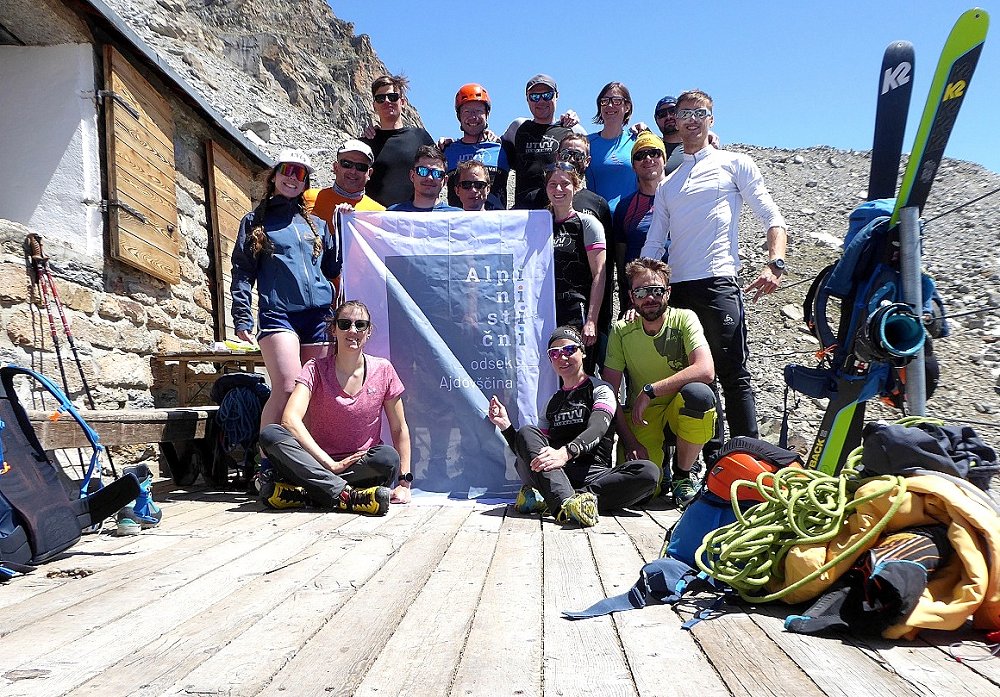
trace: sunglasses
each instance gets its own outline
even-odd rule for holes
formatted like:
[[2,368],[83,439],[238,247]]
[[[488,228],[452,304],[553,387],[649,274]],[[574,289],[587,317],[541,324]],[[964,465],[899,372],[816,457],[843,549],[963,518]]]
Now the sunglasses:
[[458,184],[460,188],[467,191],[474,189],[478,191],[486,190],[485,189],[489,183],[485,181],[475,180],[465,180],[467,181],[462,181]]
[[373,100],[377,103],[381,104],[387,101],[394,103],[398,102],[401,98],[401,94],[396,92],[389,92],[391,93],[386,93],[374,95]]
[[658,300],[668,293],[668,288],[661,286],[646,286],[633,289],[631,292],[634,297],[641,300],[651,295]]
[[551,90],[546,92],[538,93],[531,93],[527,94],[528,100],[534,103],[541,101],[552,101],[555,96],[555,91]]
[[677,120],[686,120],[688,119],[703,120],[712,115],[712,111],[706,108],[699,108],[695,109],[680,109],[676,111]]
[[659,159],[663,157],[663,153],[659,149],[653,148],[647,148],[639,151],[632,156],[633,162],[638,162],[647,159]]
[[290,163],[281,163],[278,167],[277,172],[282,175],[296,180],[300,182],[304,182],[308,174],[307,168],[300,164]]
[[438,168],[433,168],[425,166],[416,166],[413,170],[419,177],[430,177],[435,180],[439,180],[443,178],[445,174],[445,170]]
[[358,331],[361,332],[367,331],[371,325],[370,320],[360,319],[354,320],[343,318],[336,319],[336,326],[343,331],[349,331],[352,326]]
[[557,170],[568,172],[578,172],[577,167],[572,162],[564,161],[558,161],[545,166],[544,171],[547,172],[551,172]]
[[550,360],[555,360],[560,357],[565,357],[567,358],[572,356],[583,347],[577,344],[569,344],[564,346],[555,348],[550,348],[547,350],[547,354]]
[[570,161],[581,162],[586,161],[587,153],[579,149],[563,148],[557,152],[557,160],[562,161]]
[[668,107],[656,111],[654,115],[656,119],[660,119],[676,115],[676,107]]
[[601,97],[598,101],[599,106],[608,106],[609,104],[615,106],[622,106],[626,101],[624,97],[614,96],[616,97]]
[[371,165],[367,163],[355,162],[340,158],[339,163],[342,168],[349,170],[354,169],[361,173],[365,173],[371,169]]

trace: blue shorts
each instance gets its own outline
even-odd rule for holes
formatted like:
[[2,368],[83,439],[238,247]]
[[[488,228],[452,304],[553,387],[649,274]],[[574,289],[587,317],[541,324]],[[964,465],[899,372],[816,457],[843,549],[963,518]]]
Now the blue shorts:
[[300,345],[323,345],[329,343],[326,320],[331,311],[329,307],[322,307],[296,312],[288,312],[273,310],[260,310],[258,318],[258,340],[263,337],[281,332],[293,332],[299,337]]

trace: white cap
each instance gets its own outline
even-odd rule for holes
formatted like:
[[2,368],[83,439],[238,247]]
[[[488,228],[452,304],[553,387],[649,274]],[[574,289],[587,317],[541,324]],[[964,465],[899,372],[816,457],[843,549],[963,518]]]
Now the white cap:
[[369,146],[362,141],[355,139],[349,139],[343,143],[337,151],[337,155],[347,152],[356,152],[362,154],[368,159],[369,163],[373,164],[375,159],[373,152]]
[[303,165],[307,170],[310,175],[315,171],[307,154],[301,150],[295,149],[283,149],[279,154],[277,160],[277,164],[286,163],[294,163]]

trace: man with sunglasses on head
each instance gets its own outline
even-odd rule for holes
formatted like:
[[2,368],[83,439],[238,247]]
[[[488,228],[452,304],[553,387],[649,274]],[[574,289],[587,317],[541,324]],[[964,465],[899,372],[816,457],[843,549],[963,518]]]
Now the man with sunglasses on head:
[[467,161],[479,161],[486,169],[494,200],[499,202],[501,209],[506,207],[509,167],[506,154],[498,138],[488,130],[487,120],[491,110],[491,102],[487,90],[479,83],[469,83],[460,88],[455,99],[456,112],[463,135],[459,140],[442,139],[439,144],[446,159],[448,179],[448,203],[454,206],[464,206],[463,200],[457,189],[457,172],[459,165]]
[[[758,436],[755,402],[748,365],[747,333],[742,293],[737,277],[740,267],[738,222],[744,200],[766,230],[768,261],[746,289],[755,301],[779,288],[784,271],[787,236],[785,221],[771,196],[755,163],[749,156],[709,146],[713,104],[711,97],[698,89],[682,93],[678,99],[676,119],[683,143],[683,164],[658,188],[650,230],[641,254],[645,257],[660,258],[667,252],[673,273],[672,305],[694,310],[704,329],[725,399],[725,412],[730,436]],[[712,442],[706,455],[710,461],[722,438]]]
[[[586,136],[586,131],[578,124],[575,115],[567,114],[557,120],[558,87],[554,79],[546,74],[538,74],[529,79],[526,85],[526,99],[532,116],[530,120],[523,117],[514,120],[507,129],[501,139],[511,169],[516,171],[515,184],[515,207],[526,208],[531,207],[517,204],[528,192],[543,188],[545,167],[555,161],[560,141],[569,134],[576,133]],[[570,127],[562,124],[569,122],[577,124]]]
[[641,258],[630,262],[625,269],[630,295],[636,314],[632,320],[617,321],[613,326],[602,375],[617,395],[624,375],[628,376],[626,406],[616,414],[620,460],[648,459],[666,471],[665,452],[669,433],[676,437],[676,456],[672,464],[669,486],[676,505],[684,508],[697,493],[689,474],[701,448],[715,434],[716,400],[710,385],[715,375],[713,359],[700,323],[694,312],[669,306],[671,269],[659,259]]
[[412,199],[389,206],[387,210],[393,212],[439,212],[462,211],[461,208],[454,207],[438,200],[445,183],[445,158],[435,145],[422,145],[417,150],[409,175],[414,191]]
[[413,198],[413,186],[409,176],[409,171],[417,148],[422,145],[433,145],[434,141],[425,129],[415,126],[404,126],[403,109],[407,103],[406,92],[409,82],[403,75],[382,75],[371,84],[374,110],[379,121],[373,136],[360,138],[371,147],[374,156],[374,167],[367,189],[368,195],[386,207]]

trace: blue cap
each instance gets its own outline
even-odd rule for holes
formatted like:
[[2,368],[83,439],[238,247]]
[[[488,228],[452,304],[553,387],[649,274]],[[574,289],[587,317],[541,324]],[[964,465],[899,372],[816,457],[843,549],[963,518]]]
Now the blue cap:
[[677,104],[677,98],[672,96],[665,96],[658,101],[654,109],[654,113],[664,106],[671,106]]

